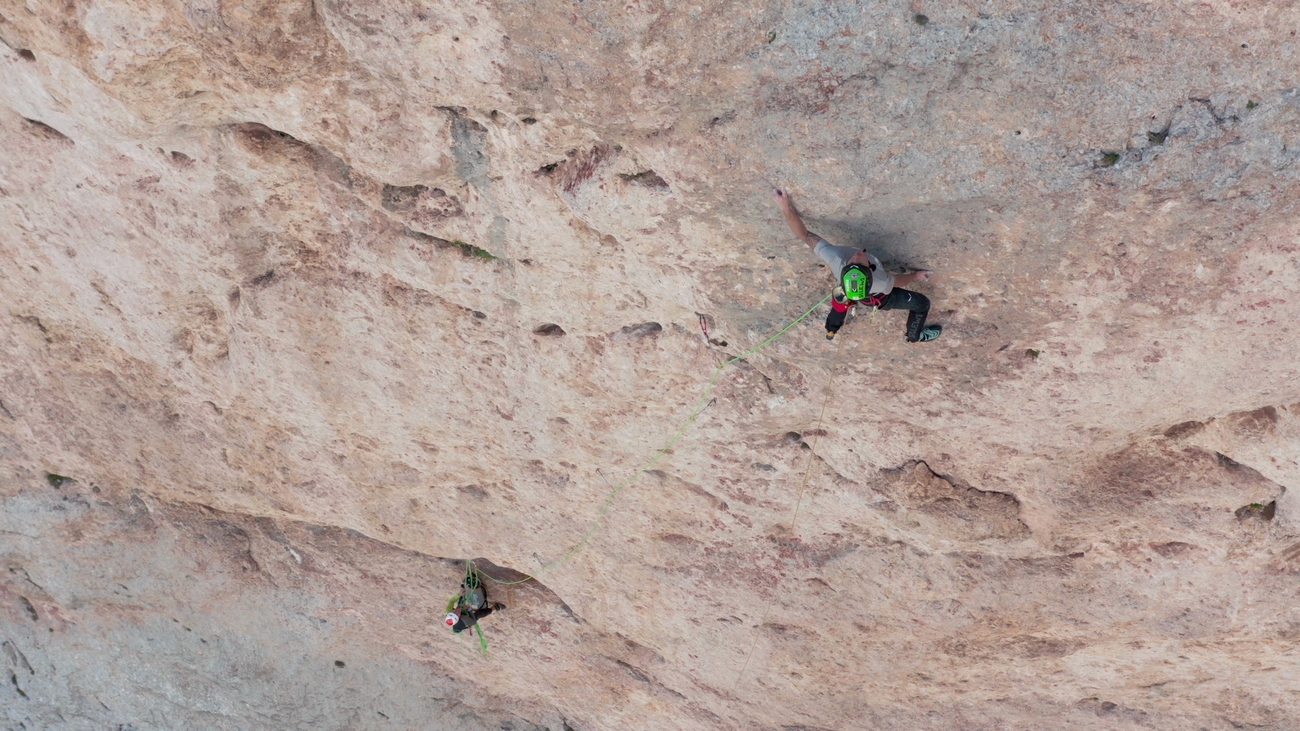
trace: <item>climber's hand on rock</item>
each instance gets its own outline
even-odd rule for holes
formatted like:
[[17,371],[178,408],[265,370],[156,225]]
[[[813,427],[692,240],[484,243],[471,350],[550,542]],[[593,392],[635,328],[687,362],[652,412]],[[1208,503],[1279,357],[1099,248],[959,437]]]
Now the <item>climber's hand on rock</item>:
[[894,287],[905,287],[916,281],[928,281],[932,273],[932,271],[922,269],[920,270],[914,270],[894,276]]

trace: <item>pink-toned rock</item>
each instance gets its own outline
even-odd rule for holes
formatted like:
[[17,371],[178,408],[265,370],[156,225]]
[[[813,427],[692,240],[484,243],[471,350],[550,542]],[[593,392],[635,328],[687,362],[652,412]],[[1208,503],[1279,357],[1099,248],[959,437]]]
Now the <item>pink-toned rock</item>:
[[[1222,3],[1035,7],[722,2],[699,6],[644,3],[122,2],[33,2],[0,4],[0,655],[0,713],[12,728],[923,729],[1298,729],[1300,466],[1300,268],[1296,9]],[[770,196],[786,187],[814,232],[875,251],[889,267],[926,267],[939,341],[906,344],[900,312],[858,313],[832,345],[823,339],[820,308],[773,343],[727,367],[701,403],[714,368],[764,341],[828,294],[830,273],[786,228]],[[508,607],[482,621],[489,652],[441,623],[469,559],[487,575],[490,596]]]

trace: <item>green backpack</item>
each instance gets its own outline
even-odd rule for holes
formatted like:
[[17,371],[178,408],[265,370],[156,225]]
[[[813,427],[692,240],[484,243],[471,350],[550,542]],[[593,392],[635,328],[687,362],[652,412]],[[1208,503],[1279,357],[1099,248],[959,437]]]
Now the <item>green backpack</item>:
[[486,594],[476,573],[471,573],[462,583],[463,606],[472,611],[478,611],[486,607]]

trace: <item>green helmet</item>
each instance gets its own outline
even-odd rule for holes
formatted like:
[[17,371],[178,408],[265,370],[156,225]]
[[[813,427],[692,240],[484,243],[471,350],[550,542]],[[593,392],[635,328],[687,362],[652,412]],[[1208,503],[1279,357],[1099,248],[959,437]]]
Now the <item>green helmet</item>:
[[868,297],[872,282],[871,270],[865,265],[854,263],[844,267],[841,276],[841,284],[847,299],[854,301],[863,300]]

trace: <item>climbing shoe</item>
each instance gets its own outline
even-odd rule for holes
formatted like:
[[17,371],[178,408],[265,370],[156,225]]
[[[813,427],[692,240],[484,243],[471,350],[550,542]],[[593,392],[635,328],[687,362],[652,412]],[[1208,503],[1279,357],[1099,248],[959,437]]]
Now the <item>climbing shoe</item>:
[[924,328],[915,342],[926,342],[934,340],[938,338],[942,331],[942,325],[929,325]]
[[833,341],[836,335],[836,331],[827,331],[826,336],[827,341]]

